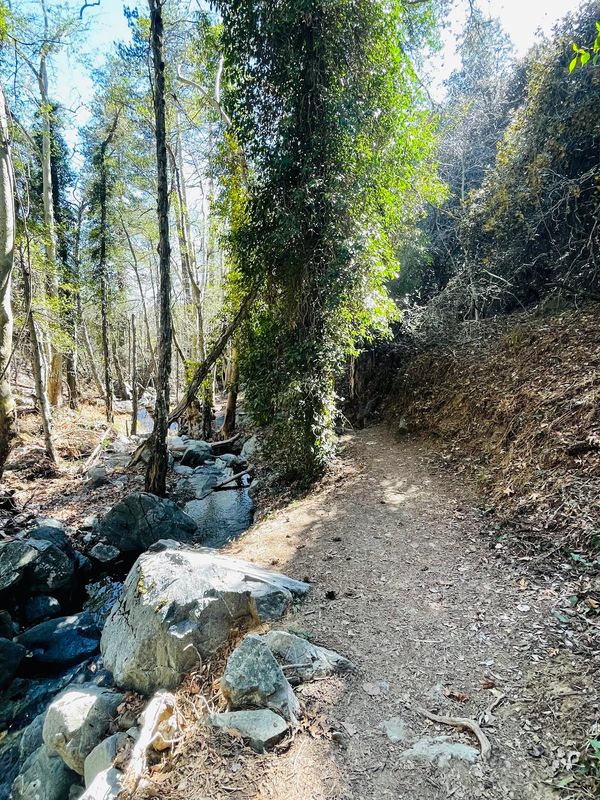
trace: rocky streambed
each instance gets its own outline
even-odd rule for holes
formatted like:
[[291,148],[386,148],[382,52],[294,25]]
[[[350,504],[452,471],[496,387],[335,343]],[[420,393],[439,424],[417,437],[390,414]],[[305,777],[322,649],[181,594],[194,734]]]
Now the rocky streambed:
[[[0,544],[0,798],[59,800],[113,796],[111,787],[121,789],[125,774],[112,766],[116,751],[128,747],[132,759],[144,728],[143,719],[123,721],[117,711],[128,688],[148,697],[160,694],[158,717],[167,721],[173,701],[164,692],[177,686],[187,671],[218,651],[236,630],[281,617],[308,589],[307,585],[219,554],[216,549],[245,530],[252,522],[253,507],[248,466],[253,444],[222,446],[175,436],[170,437],[172,501],[134,490],[140,477],[127,478],[124,468],[137,441],[121,439],[105,453],[100,463],[89,470],[84,491],[100,492],[103,485],[122,484],[123,499],[99,516],[84,520],[73,530],[52,519],[38,519]],[[239,713],[239,729],[259,750],[282,735],[297,713],[276,653],[259,636],[260,644],[244,645],[254,653],[256,686],[244,684],[246,667],[231,684],[231,714]],[[316,651],[303,655],[317,669],[333,668],[334,662]],[[232,727],[236,717],[211,720],[217,725]],[[264,712],[253,720],[252,712]]]

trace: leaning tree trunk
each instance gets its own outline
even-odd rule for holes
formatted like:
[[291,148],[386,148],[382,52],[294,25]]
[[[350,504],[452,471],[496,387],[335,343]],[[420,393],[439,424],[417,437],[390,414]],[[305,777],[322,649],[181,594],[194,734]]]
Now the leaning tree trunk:
[[11,391],[9,370],[12,348],[13,319],[12,315],[11,298],[12,275],[14,258],[15,224],[15,208],[14,177],[8,127],[8,114],[3,89],[0,85],[0,478],[9,453],[14,419],[14,402]]
[[169,198],[166,133],[165,90],[165,67],[163,55],[163,25],[161,0],[149,0],[151,23],[151,42],[154,76],[154,99],[157,175],[157,205],[159,228],[159,304],[160,308],[157,376],[153,447],[147,470],[145,486],[147,491],[163,497],[166,493],[166,479],[168,463],[167,445],[172,338],[169,225]]

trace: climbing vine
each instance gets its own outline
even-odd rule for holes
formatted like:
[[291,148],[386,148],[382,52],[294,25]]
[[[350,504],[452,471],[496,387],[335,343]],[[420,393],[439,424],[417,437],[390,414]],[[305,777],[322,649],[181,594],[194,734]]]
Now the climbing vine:
[[246,405],[260,425],[270,425],[266,448],[287,480],[308,480],[318,474],[333,451],[336,416],[335,379],[350,352],[375,331],[383,331],[396,311],[387,294],[386,283],[398,271],[397,245],[421,211],[423,198],[433,200],[439,190],[431,165],[434,122],[424,107],[412,60],[431,28],[434,14],[430,3],[409,6],[377,0],[275,0],[223,0],[217,4],[223,17],[223,41],[227,72],[225,100],[248,170],[245,185],[231,183],[236,213],[229,240],[233,280],[237,292],[260,286],[259,298],[243,330],[240,365],[246,389]]

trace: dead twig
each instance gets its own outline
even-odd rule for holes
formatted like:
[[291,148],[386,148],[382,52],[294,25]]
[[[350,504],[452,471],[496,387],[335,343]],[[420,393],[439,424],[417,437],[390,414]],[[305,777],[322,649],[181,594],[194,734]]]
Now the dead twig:
[[439,724],[468,730],[476,736],[480,747],[481,755],[482,760],[488,760],[491,754],[491,743],[475,720],[469,718],[449,717],[437,715],[419,707],[416,710],[418,714],[433,722]]

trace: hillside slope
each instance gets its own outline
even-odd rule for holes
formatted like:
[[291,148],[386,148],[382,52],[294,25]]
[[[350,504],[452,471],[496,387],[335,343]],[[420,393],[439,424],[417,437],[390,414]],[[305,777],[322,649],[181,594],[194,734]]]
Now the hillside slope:
[[530,312],[465,325],[407,360],[399,370],[387,407],[388,418],[402,430],[437,436],[453,469],[477,480],[486,497],[488,506],[513,528],[522,543],[534,542],[546,551],[564,550],[577,560],[598,555],[600,545],[600,308],[596,302],[580,310],[572,309],[546,316]]

